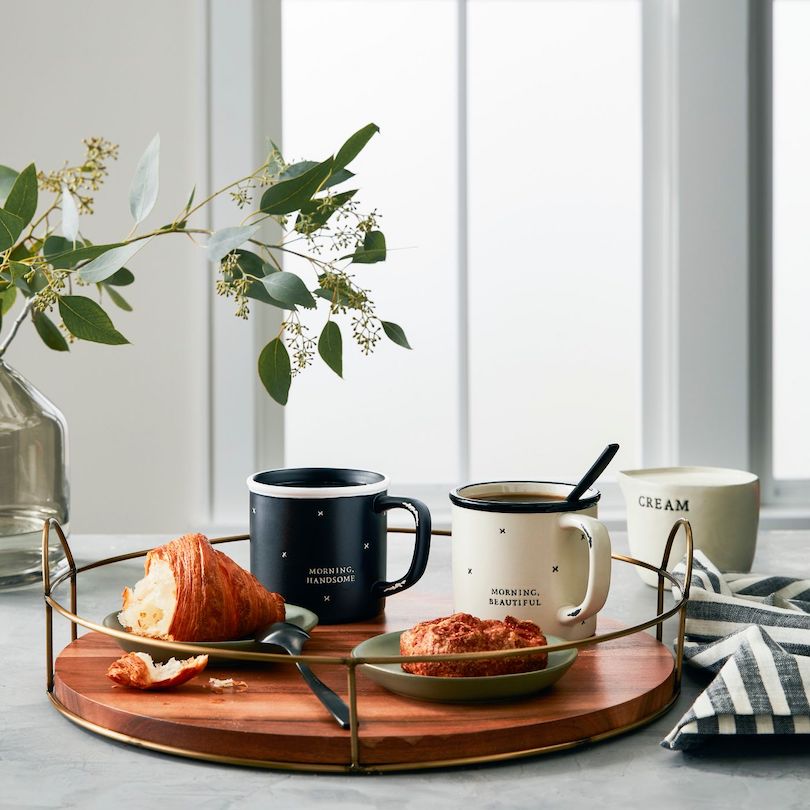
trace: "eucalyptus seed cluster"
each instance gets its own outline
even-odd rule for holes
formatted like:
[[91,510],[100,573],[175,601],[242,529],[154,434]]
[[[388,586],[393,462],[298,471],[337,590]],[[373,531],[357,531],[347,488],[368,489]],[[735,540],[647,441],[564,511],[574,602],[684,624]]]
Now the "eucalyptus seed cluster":
[[[346,252],[362,245],[365,234],[377,228],[381,215],[375,210],[365,214],[361,213],[359,203],[352,199],[343,199],[344,195],[329,193],[318,201],[317,207],[312,211],[300,214],[295,222],[295,229],[304,235],[309,250],[316,255],[333,252]],[[320,224],[326,216],[328,224]]]
[[233,298],[237,306],[235,313],[236,317],[247,320],[250,314],[247,292],[253,280],[240,271],[238,264],[238,256],[235,252],[230,252],[219,264],[219,276],[216,281],[215,286],[217,294],[225,298]]
[[316,350],[316,341],[309,336],[307,326],[302,323],[297,313],[293,312],[282,324],[286,344],[291,353],[291,373],[293,377],[297,375],[312,363]]
[[40,189],[58,194],[66,187],[75,198],[80,213],[93,214],[94,197],[82,191],[98,191],[109,173],[108,161],[118,159],[119,146],[101,137],[91,137],[83,140],[85,147],[85,158],[82,164],[71,166],[66,163],[61,169],[48,172],[38,172],[37,177]]
[[26,275],[26,280],[34,284],[39,272],[45,280],[45,285],[35,295],[33,301],[34,309],[39,312],[44,312],[50,310],[57,304],[60,297],[66,290],[70,282],[71,271],[53,269],[45,260],[38,256],[35,262],[37,266],[30,273],[30,279]]
[[381,322],[374,311],[373,302],[367,300],[358,309],[358,314],[352,317],[351,324],[353,338],[365,356],[371,354],[381,338]]
[[356,284],[354,277],[344,269],[339,269],[332,263],[328,269],[319,276],[319,287],[331,293],[331,310],[333,314],[345,314],[350,310],[359,310],[364,306],[373,305],[368,296],[369,291],[362,288]]

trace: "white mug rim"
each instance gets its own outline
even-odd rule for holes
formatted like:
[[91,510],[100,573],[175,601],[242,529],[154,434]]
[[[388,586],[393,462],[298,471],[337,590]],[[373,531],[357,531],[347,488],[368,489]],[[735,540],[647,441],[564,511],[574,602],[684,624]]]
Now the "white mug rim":
[[[357,468],[315,467],[276,468],[255,473],[248,477],[246,482],[250,492],[257,495],[291,499],[330,499],[371,495],[387,492],[391,479],[385,474]],[[371,483],[334,486],[314,486],[275,484],[262,483],[255,479],[259,476],[276,473],[294,474],[303,470],[317,470],[326,473],[347,473],[358,472],[380,476],[380,480]]]
[[[540,514],[584,511],[596,505],[601,497],[601,492],[591,487],[576,501],[555,500],[531,502],[508,502],[487,500],[485,495],[530,493],[532,489],[543,488],[555,489],[547,494],[558,497],[565,496],[575,487],[574,483],[554,481],[522,480],[508,480],[477,482],[463,485],[450,491],[449,496],[453,506],[478,511],[506,513]],[[493,488],[492,491],[474,495],[467,491],[479,488]]]

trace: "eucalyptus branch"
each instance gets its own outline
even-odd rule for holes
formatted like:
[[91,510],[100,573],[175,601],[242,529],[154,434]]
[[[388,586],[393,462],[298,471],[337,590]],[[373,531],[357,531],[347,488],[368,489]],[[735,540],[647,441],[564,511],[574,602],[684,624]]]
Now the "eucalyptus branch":
[[23,241],[29,241],[34,238],[34,230],[45,220],[47,225],[47,220],[49,216],[58,206],[58,197],[44,212],[38,219],[31,224],[28,233]]
[[34,298],[28,298],[23,307],[13,322],[7,334],[0,344],[0,359],[4,355],[20,327],[31,312],[34,305]]
[[180,219],[186,219],[212,201],[217,197],[235,186],[253,179],[267,167],[266,163],[250,174],[243,177],[224,186],[211,194],[195,206],[184,212],[181,212]]
[[[379,130],[371,123],[352,135],[335,154],[322,161],[300,161],[289,165],[274,146],[267,160],[252,172],[217,189],[193,206],[195,191],[168,226],[137,233],[157,202],[160,140],[156,135],[139,160],[128,200],[134,224],[123,240],[93,244],[84,237],[85,229],[79,227],[79,216],[93,213],[93,196],[107,176],[107,162],[117,159],[117,146],[101,138],[85,139],[86,154],[82,162],[43,174],[32,163],[20,172],[0,165],[7,194],[0,204],[7,215],[0,230],[0,298],[9,304],[20,291],[26,299],[0,346],[1,357],[28,316],[36,312],[38,334],[50,349],[66,352],[70,347],[61,330],[73,338],[114,345],[128,343],[99,303],[108,301],[126,311],[133,309],[119,291],[136,280],[126,265],[147,241],[170,233],[184,234],[196,246],[198,236],[208,237],[205,248],[217,271],[216,292],[236,302],[236,317],[247,318],[253,305],[273,306],[286,313],[276,336],[263,349],[257,361],[260,379],[273,398],[285,405],[291,380],[319,355],[341,377],[343,341],[337,316],[350,315],[351,337],[365,354],[372,351],[383,331],[394,342],[409,349],[402,328],[379,318],[369,295],[348,272],[349,265],[384,261],[388,252],[376,210],[363,214],[355,198],[356,189],[340,192],[332,189],[354,176],[347,167]],[[187,226],[192,216],[226,193],[238,209],[250,208],[234,225],[217,230]],[[283,255],[302,257],[319,278],[314,291],[297,273],[283,270]],[[276,244],[254,237],[261,224],[273,220],[282,232]],[[329,303],[324,326],[316,339],[309,320],[323,299]],[[56,235],[50,221],[55,211],[62,211],[62,235]],[[54,194],[37,218],[40,192]],[[82,294],[94,284],[99,295]],[[49,320],[57,313],[62,325]]]

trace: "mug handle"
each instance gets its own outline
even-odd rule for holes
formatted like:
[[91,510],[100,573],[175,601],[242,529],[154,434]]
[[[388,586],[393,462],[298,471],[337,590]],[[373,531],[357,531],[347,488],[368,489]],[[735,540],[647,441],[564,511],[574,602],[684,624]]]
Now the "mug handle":
[[562,529],[575,529],[589,544],[589,572],[587,588],[583,601],[578,605],[569,605],[561,607],[556,615],[560,624],[569,626],[594,615],[603,607],[607,599],[611,576],[611,545],[608,531],[602,523],[594,518],[586,515],[567,513],[560,518],[559,524]]
[[428,507],[422,502],[415,499],[384,495],[378,495],[374,501],[373,507],[375,512],[379,514],[394,508],[403,508],[408,510],[414,517],[416,533],[414,552],[410,566],[404,577],[394,581],[377,581],[372,587],[372,597],[377,598],[383,598],[407,589],[413,585],[421,578],[425,571],[429,555],[431,535],[431,517]]

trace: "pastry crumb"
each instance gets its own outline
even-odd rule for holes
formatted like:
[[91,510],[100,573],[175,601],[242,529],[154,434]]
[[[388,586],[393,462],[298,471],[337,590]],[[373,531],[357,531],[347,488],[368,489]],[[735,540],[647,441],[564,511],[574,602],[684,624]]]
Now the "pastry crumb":
[[221,679],[210,677],[208,685],[211,691],[217,694],[223,694],[228,688],[236,692],[242,692],[247,690],[248,686],[246,682],[239,680],[235,680],[232,678]]

